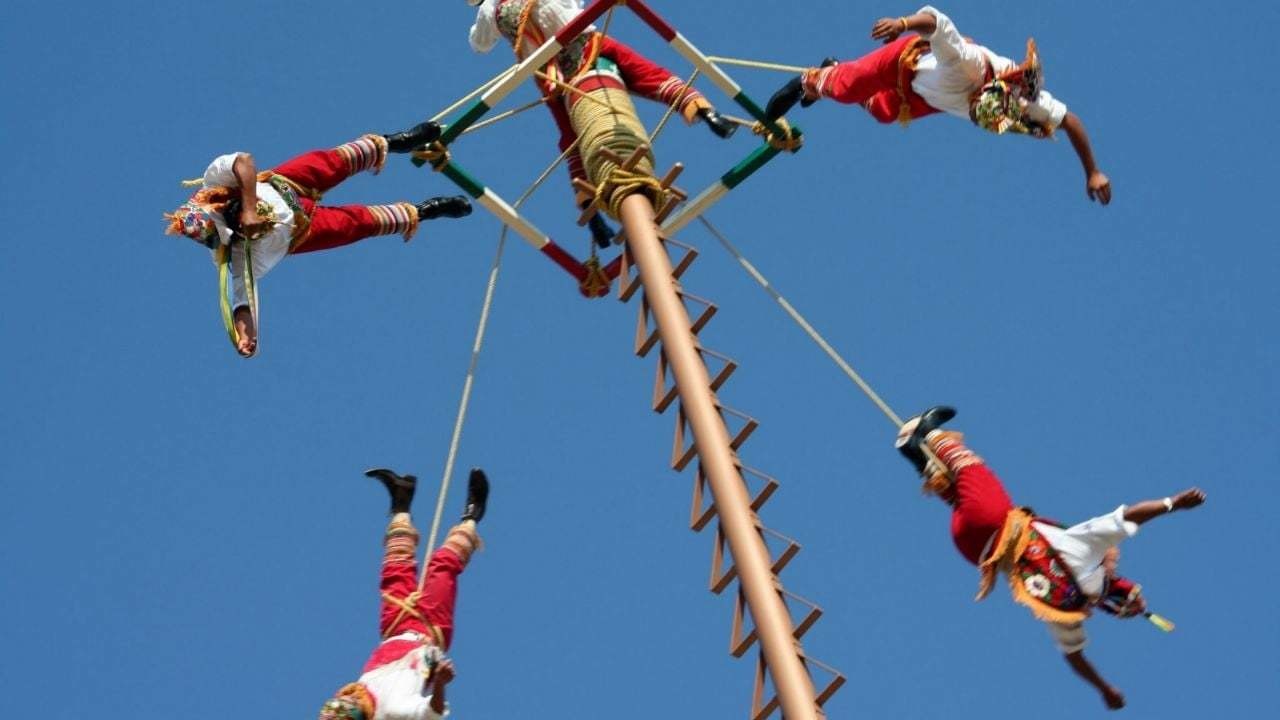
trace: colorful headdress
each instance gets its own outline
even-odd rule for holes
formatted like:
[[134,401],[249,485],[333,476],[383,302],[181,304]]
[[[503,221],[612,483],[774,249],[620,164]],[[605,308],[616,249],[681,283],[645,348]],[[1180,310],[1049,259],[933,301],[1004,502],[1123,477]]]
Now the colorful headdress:
[[1025,105],[1038,96],[1043,80],[1042,67],[1034,39],[1028,39],[1026,58],[1022,64],[1005,72],[985,84],[974,94],[970,104],[970,116],[972,121],[981,128],[997,134],[1011,132],[1046,138],[1052,131],[1025,117]]
[[166,230],[167,234],[184,235],[199,243],[211,248],[216,246],[218,239],[217,229],[213,219],[212,213],[207,207],[188,201],[179,206],[174,212],[164,216],[171,222]]
[[362,684],[352,683],[342,688],[335,696],[324,703],[319,714],[319,720],[373,720],[375,707],[372,697],[367,689]]

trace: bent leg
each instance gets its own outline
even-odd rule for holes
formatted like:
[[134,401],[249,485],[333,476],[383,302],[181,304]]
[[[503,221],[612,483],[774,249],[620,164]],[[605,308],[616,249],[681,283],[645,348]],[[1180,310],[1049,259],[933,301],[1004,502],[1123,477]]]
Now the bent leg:
[[424,622],[405,609],[404,603],[416,592],[418,583],[416,553],[419,535],[412,523],[408,513],[398,513],[393,517],[386,530],[380,588],[382,593],[382,600],[380,612],[380,633],[384,639],[403,632],[412,631],[428,633]]
[[325,193],[347,178],[365,170],[379,171],[385,162],[387,151],[387,141],[383,136],[370,134],[328,150],[316,150],[300,155],[274,168],[272,172],[283,176],[312,192],[312,199],[318,199],[318,195]]
[[809,94],[830,98],[845,104],[864,104],[874,96],[885,91],[896,91],[898,80],[898,63],[906,43],[912,40],[911,36],[905,36],[859,58],[832,66],[808,71],[804,78],[805,89]]
[[387,205],[365,206],[360,205],[340,206],[316,206],[311,213],[309,228],[299,244],[290,250],[291,255],[329,249],[351,244],[369,237],[391,234],[401,234],[408,240],[417,229],[418,219],[416,206],[406,202]]
[[443,643],[443,648],[447,650],[451,645],[454,628],[454,615],[457,593],[457,578],[464,570],[479,541],[474,521],[466,521],[450,530],[444,544],[433,553],[427,567],[423,594],[418,602],[417,607],[428,623],[436,629],[439,634],[437,639]]
[[1003,527],[1008,512],[1015,506],[1000,480],[980,458],[965,446],[959,433],[934,430],[926,439],[934,453],[955,480],[951,500],[954,506],[951,522],[951,533],[957,549],[970,561],[977,564],[989,539]]

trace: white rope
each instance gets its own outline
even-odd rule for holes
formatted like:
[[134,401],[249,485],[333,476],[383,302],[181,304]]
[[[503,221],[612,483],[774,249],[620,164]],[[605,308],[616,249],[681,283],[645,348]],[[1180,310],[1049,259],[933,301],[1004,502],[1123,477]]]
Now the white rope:
[[483,344],[501,266],[506,240],[505,226],[499,241],[490,272],[484,300],[473,344],[472,352],[460,401],[431,528],[426,547],[428,553],[433,551],[438,533],[458,451],[463,427],[468,413],[470,396],[474,384],[475,374]]
[[797,310],[790,304],[732,243],[705,218],[700,216],[699,220],[751,276],[783,309],[889,419],[898,429],[904,422],[855,370]]

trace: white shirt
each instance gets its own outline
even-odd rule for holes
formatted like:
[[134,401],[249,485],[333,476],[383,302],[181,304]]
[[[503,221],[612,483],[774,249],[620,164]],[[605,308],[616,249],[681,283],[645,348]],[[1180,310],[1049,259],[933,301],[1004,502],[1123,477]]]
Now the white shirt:
[[[582,11],[582,0],[527,0],[538,4],[532,12],[531,21],[535,23],[548,40]],[[475,22],[471,28],[469,37],[471,46],[476,52],[489,52],[503,38],[497,24],[496,13],[498,0],[485,0],[477,9]],[[590,25],[586,31],[594,31],[594,25]]]
[[[1125,505],[1121,505],[1109,514],[1093,518],[1065,529],[1039,522],[1032,523],[1035,528],[1055,550],[1058,556],[1068,567],[1080,590],[1093,601],[1103,593],[1106,572],[1102,565],[1106,552],[1137,532],[1140,526],[1124,519]],[[1048,623],[1050,632],[1062,653],[1071,653],[1083,649],[1087,640],[1082,623],[1061,624]]]
[[[268,203],[273,209],[277,223],[269,232],[253,241],[253,275],[256,282],[268,273],[289,251],[294,224],[293,211],[274,187],[266,183],[257,182],[256,192],[259,199]],[[238,189],[239,183],[233,171],[233,165],[240,152],[220,156],[211,162],[203,176],[204,187],[221,186]],[[243,243],[238,243],[232,247],[233,309],[247,305],[243,274],[245,260]],[[219,213],[211,213],[222,245],[231,243],[232,232],[227,226],[226,221]]]
[[[988,61],[996,76],[1017,66],[1017,62],[997,54],[984,46],[966,41],[946,15],[931,6],[925,6],[917,12],[934,15],[937,26],[932,34],[924,37],[930,42],[930,51],[919,59],[911,88],[934,108],[968,119],[971,97],[985,82]],[[1051,129],[1056,129],[1066,116],[1068,106],[1041,89],[1034,101],[1029,102],[1025,110],[1028,118]]]
[[358,681],[368,689],[375,699],[375,712],[372,720],[442,720],[450,715],[447,703],[443,714],[437,714],[430,706],[432,696],[422,694],[426,674],[422,671],[426,666],[425,647],[419,646],[397,659],[379,666],[363,674]]

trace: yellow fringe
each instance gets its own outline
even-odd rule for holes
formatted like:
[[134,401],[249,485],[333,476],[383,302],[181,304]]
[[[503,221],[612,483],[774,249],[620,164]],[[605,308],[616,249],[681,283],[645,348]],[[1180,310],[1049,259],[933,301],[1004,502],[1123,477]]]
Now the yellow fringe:
[[994,543],[990,555],[980,563],[979,569],[981,574],[979,588],[975,601],[986,599],[994,587],[996,577],[1001,570],[1006,573],[1014,601],[1027,607],[1038,620],[1055,623],[1072,623],[1081,621],[1089,616],[1088,610],[1064,611],[1054,607],[1030,594],[1014,570],[1015,563],[1025,552],[1030,540],[1033,516],[1023,508],[1016,508],[1009,511],[1004,524]]

